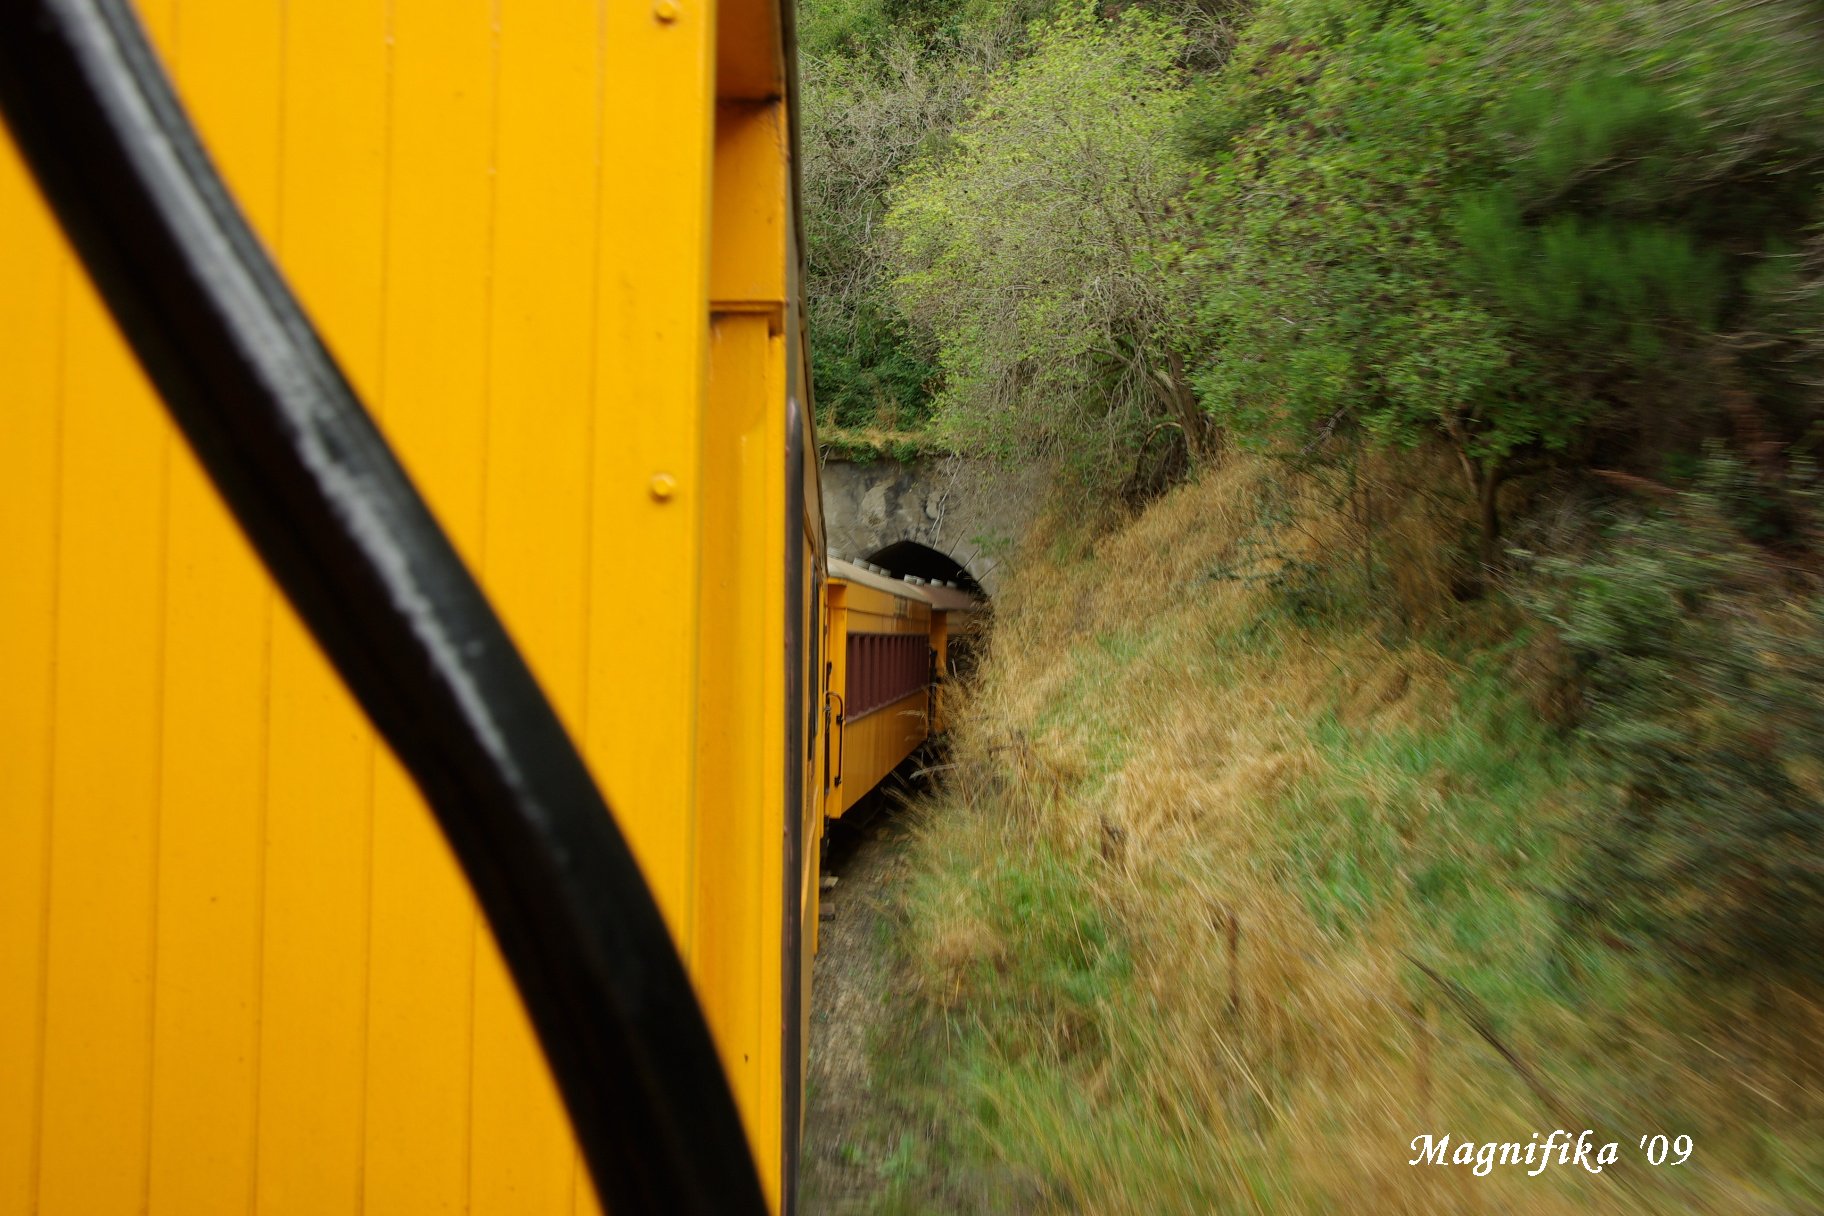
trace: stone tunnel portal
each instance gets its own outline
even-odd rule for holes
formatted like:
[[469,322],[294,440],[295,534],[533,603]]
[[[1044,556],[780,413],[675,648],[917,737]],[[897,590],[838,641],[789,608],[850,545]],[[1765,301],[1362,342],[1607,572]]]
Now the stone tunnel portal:
[[1045,471],[1037,464],[1016,469],[995,461],[953,456],[904,462],[882,459],[864,463],[825,460],[822,481],[829,552],[834,556],[866,561],[896,573],[949,581],[990,597],[998,590],[1002,560],[1019,549],[1045,496]]

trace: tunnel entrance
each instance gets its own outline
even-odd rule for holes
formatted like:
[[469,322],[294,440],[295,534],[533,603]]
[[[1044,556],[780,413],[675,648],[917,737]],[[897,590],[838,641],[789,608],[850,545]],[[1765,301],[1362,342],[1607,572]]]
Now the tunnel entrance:
[[958,588],[985,599],[987,595],[966,568],[947,554],[914,541],[900,541],[882,548],[867,556],[865,560],[882,567],[895,577],[903,578],[909,575],[932,582],[953,583]]
[[989,597],[966,567],[945,553],[908,539],[878,549],[865,560],[899,578],[910,576],[940,585],[949,584],[975,597],[978,602],[974,611],[952,614],[949,637],[947,677],[959,680],[969,680],[976,669],[987,619]]

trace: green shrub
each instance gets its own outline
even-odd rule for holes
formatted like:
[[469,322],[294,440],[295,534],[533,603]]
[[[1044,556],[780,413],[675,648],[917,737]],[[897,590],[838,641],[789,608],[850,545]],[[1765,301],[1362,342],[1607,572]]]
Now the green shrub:
[[1814,233],[1824,213],[1824,60],[1816,55],[1816,18],[1794,0],[1725,7],[1687,1],[1539,3],[1534,0],[1424,0],[1367,6],[1340,0],[1285,0],[1264,6],[1224,70],[1203,84],[1183,114],[1182,141],[1205,170],[1193,196],[1199,239],[1186,262],[1200,327],[1189,347],[1202,403],[1240,443],[1295,451],[1345,427],[1393,448],[1440,436],[1456,445],[1482,512],[1486,558],[1496,555],[1497,491],[1510,471],[1568,458],[1646,467],[1729,427],[1747,399],[1790,440],[1816,419],[1821,294]]
[[[806,294],[813,377],[820,425],[897,430],[920,426],[927,418],[936,370],[929,336],[910,326],[889,297],[890,272],[878,234],[887,188],[907,160],[919,153],[967,99],[969,82],[943,62],[923,59],[918,44],[885,25],[863,37],[840,22],[852,9],[807,9],[805,24],[818,34],[807,41],[801,83],[803,220],[806,239]],[[830,50],[816,55],[807,48],[831,42],[866,44],[863,51]]]
[[922,426],[929,420],[935,368],[923,345],[897,314],[882,307],[886,302],[877,297],[860,299],[851,309],[813,307],[809,312],[813,378],[820,420],[826,426],[904,430]]
[[1768,974],[1824,979],[1817,943],[1824,934],[1824,595],[1749,536],[1792,521],[1790,495],[1771,492],[1736,463],[1713,454],[1698,485],[1657,514],[1618,522],[1599,557],[1551,565],[1568,580],[1568,603],[1557,619],[1577,664],[1588,709],[1582,737],[1598,799],[1587,823],[1587,858],[1566,902],[1566,923],[1575,931],[1604,933],[1681,969],[1713,975]]

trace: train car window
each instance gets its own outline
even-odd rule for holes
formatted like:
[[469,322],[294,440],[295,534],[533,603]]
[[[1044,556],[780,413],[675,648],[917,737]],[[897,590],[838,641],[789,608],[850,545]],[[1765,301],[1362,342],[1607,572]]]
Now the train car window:
[[933,683],[933,655],[925,634],[851,634],[847,641],[849,670],[847,706],[849,717],[853,719],[916,694]]

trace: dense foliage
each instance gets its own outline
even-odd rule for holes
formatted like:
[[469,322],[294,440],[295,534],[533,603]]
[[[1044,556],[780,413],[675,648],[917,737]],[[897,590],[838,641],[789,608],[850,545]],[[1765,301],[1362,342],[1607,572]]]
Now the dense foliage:
[[807,247],[807,294],[819,417],[824,426],[901,433],[923,428],[940,385],[935,337],[900,311],[890,289],[895,270],[883,225],[890,190],[913,164],[938,154],[986,81],[1022,44],[1027,19],[1017,1],[919,4],[900,0],[807,0],[800,17],[803,212]]
[[897,237],[898,285],[908,313],[937,335],[945,384],[941,405],[945,426],[968,446],[1018,454],[1061,450],[1066,456],[1097,455],[1130,443],[1159,417],[1201,433],[1200,416],[1170,337],[1176,314],[1164,265],[1177,227],[1168,207],[1188,173],[1171,140],[1183,96],[1178,62],[1185,40],[1171,25],[1136,9],[1109,23],[1081,8],[1035,30],[1032,52],[996,78],[977,107],[957,128],[944,155],[925,159],[899,188],[887,222]]
[[1198,96],[1186,133],[1209,171],[1195,193],[1205,241],[1196,258],[1202,328],[1196,354],[1203,402],[1240,440],[1269,446],[1305,442],[1321,428],[1350,424],[1375,443],[1409,446],[1442,436],[1458,448],[1490,542],[1498,528],[1495,495],[1506,473],[1549,456],[1645,463],[1720,430],[1733,392],[1777,402],[1791,435],[1816,403],[1788,337],[1761,345],[1750,335],[1799,332],[1794,314],[1819,300],[1796,255],[1820,219],[1824,84],[1814,19],[1796,5],[1607,2],[1575,5],[1466,0],[1370,6],[1331,0],[1289,0],[1265,8],[1229,64]]
[[807,247],[807,282],[814,377],[822,420],[841,426],[882,425],[894,430],[923,420],[935,370],[929,344],[919,342],[884,290],[890,274],[877,238],[888,183],[958,105],[960,80],[932,70],[911,40],[900,38],[866,56],[806,56],[803,62],[803,197]]
[[1340,431],[1377,445],[1454,444],[1493,548],[1501,481],[1546,462],[1616,462],[1653,471],[1727,429],[1746,400],[1787,440],[1811,426],[1824,367],[1820,184],[1824,179],[1824,68],[1818,12],[1797,0],[1718,6],[1691,0],[1535,4],[1518,0],[1271,0],[1235,35],[1234,7],[1161,3],[1097,9],[1027,0],[822,0],[806,14],[806,202],[817,373],[826,421],[894,430],[924,424],[934,402],[953,443],[1008,453],[1040,450],[1112,469],[1165,418],[1196,439],[1211,425],[1241,444],[1294,450]]
[[[1235,0],[1150,0],[1091,11],[1076,0],[811,0],[801,10],[804,211],[809,259],[807,285],[820,420],[846,449],[862,433],[929,431],[935,403],[944,401],[944,440],[1011,453],[1041,449],[1078,463],[1133,441],[1137,419],[1163,410],[1203,431],[1175,343],[1155,342],[1162,301],[1174,286],[1161,271],[1170,245],[1168,207],[1189,177],[1170,135],[1187,70],[1219,65],[1233,40]],[[1103,420],[1096,426],[1023,425],[1008,412],[1007,350],[993,350],[994,372],[976,367],[982,345],[942,297],[957,286],[976,286],[970,257],[1021,253],[1020,248],[984,249],[1001,224],[1022,214],[1050,189],[1044,218],[1097,233],[1089,265],[1071,265],[1039,308],[1092,314],[1107,354],[1086,358],[1077,350],[1053,366],[1054,350],[1014,358],[1068,400],[1050,413],[1052,423]],[[1052,131],[1048,151],[1067,173],[1055,184],[994,178],[1044,125],[1091,119],[1072,150],[1062,129]],[[946,258],[934,205],[948,189],[969,192],[969,229]],[[1089,182],[1089,174],[1141,169],[1136,196],[1124,199]],[[977,314],[1023,296],[1005,281],[998,296],[977,295]],[[1025,407],[1050,407],[1051,396],[1025,390]],[[1067,253],[1073,239],[1061,234],[1044,253]],[[885,216],[897,197],[901,222],[890,233]],[[1135,81],[1147,95],[1143,102],[1122,91]],[[1119,282],[1103,285],[1094,275],[1112,268]],[[971,188],[960,180],[972,173],[987,175]]]
[[1622,516],[1599,555],[1580,561],[1554,561],[1570,592],[1558,622],[1577,664],[1578,691],[1589,703],[1583,735],[1596,798],[1585,830],[1590,844],[1567,908],[1573,927],[1617,935],[1631,947],[1680,968],[1710,975],[1824,979],[1816,944],[1824,930],[1824,763],[1824,599],[1814,575],[1782,559],[1763,542],[1816,529],[1809,492],[1771,484],[1738,462],[1712,452],[1695,486],[1657,514]]
[[[1818,545],[1790,510],[1743,524],[1742,495],[1797,503],[1824,402],[1824,12],[1805,0],[1383,0],[1263,0],[1249,8],[1159,2],[1094,8],[1071,0],[818,0],[807,23],[807,206],[818,383],[826,420],[1018,458],[1049,457],[1106,487],[1127,476],[1162,431],[1193,458],[1253,447],[1307,466],[1354,467],[1359,452],[1413,468],[1408,491],[1457,496],[1479,536],[1482,566],[1501,566],[1503,515],[1547,487],[1655,485],[1657,506],[1585,543],[1559,627],[1586,684],[1585,750],[1619,809],[1594,827],[1588,885],[1615,894],[1604,931],[1672,943],[1708,971],[1732,954],[1781,958],[1766,912],[1809,930],[1824,902],[1814,789],[1799,775],[1817,768],[1819,636],[1813,599],[1779,599],[1749,575],[1814,560]],[[1417,485],[1434,466],[1402,452],[1449,450],[1460,486]],[[1364,570],[1374,585],[1373,512],[1362,502]]]

